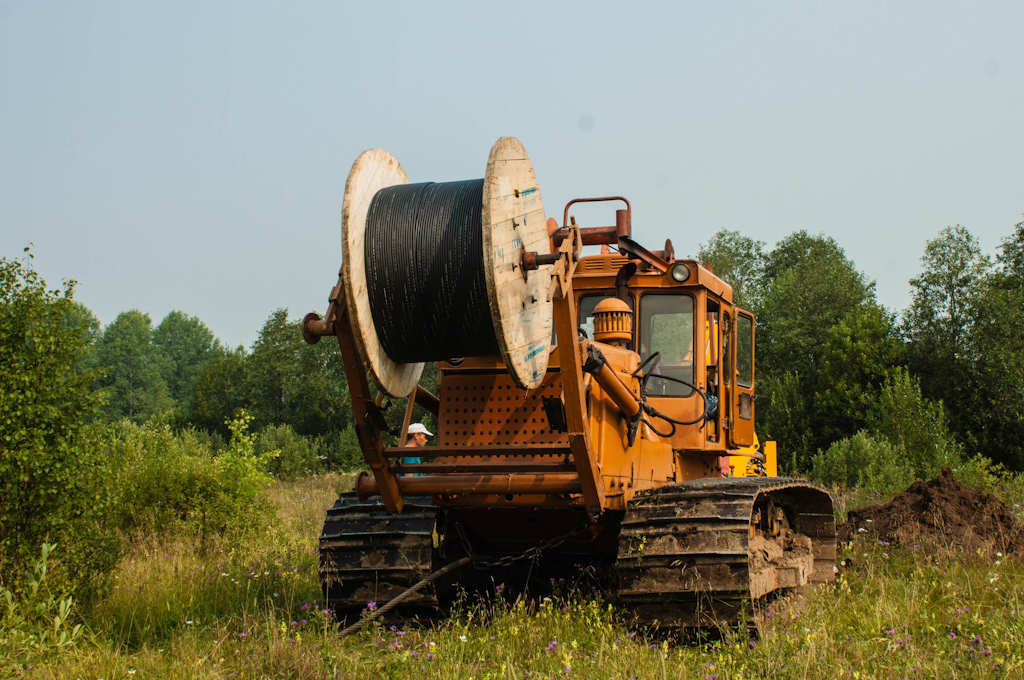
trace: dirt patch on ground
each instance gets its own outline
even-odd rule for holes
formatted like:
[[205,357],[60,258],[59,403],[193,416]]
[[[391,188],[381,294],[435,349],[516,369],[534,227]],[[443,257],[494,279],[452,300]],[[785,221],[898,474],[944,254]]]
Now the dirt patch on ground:
[[859,534],[945,556],[952,554],[974,557],[979,550],[992,557],[998,552],[1024,562],[1024,526],[1014,518],[1007,506],[994,496],[963,485],[956,481],[947,467],[940,476],[926,482],[917,481],[906,491],[887,504],[871,506],[850,511],[848,520],[837,528],[838,541],[847,542]]

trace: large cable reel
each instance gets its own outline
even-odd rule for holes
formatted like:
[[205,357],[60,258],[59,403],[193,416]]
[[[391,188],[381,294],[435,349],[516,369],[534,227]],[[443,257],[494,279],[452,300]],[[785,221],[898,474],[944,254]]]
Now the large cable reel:
[[[356,346],[364,365],[380,388],[392,397],[408,397],[416,388],[426,362],[458,358],[460,328],[448,328],[449,335],[429,344],[437,349],[412,361],[398,361],[388,353],[384,339],[394,336],[395,327],[377,327],[390,322],[379,301],[393,295],[412,295],[414,300],[399,300],[431,320],[455,318],[464,311],[452,307],[471,303],[459,295],[463,290],[437,290],[455,284],[464,267],[483,271],[481,303],[473,303],[469,312],[476,322],[469,325],[494,331],[494,346],[516,384],[527,390],[539,387],[547,369],[553,325],[549,264],[523,269],[523,252],[551,252],[538,181],[523,145],[514,137],[501,137],[491,148],[482,185],[479,219],[462,217],[461,225],[436,223],[447,215],[429,214],[408,191],[387,190],[410,182],[398,159],[382,149],[365,150],[355,161],[347,179],[342,211],[342,278]],[[473,244],[463,252],[435,248],[439,244],[415,241],[425,233],[451,233],[451,229],[464,229],[456,243]],[[381,202],[402,198],[408,217],[390,215],[386,226],[378,215],[387,212]],[[403,252],[383,253],[379,250],[399,243]],[[382,288],[383,282],[402,280],[405,285]],[[382,245],[381,234],[399,235]],[[396,266],[416,271],[395,271]]]

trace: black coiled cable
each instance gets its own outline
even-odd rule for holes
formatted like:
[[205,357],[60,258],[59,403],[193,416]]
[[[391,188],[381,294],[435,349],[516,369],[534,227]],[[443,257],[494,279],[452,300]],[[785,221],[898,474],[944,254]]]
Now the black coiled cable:
[[483,179],[452,182],[396,185],[379,190],[372,199],[367,213],[365,237],[365,266],[371,314],[384,352],[396,363],[414,363],[470,356],[495,355],[498,349],[489,310],[484,269],[481,219]]

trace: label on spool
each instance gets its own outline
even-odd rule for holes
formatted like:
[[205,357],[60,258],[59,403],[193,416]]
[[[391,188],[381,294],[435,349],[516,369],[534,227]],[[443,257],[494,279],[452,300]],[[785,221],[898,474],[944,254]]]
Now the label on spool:
[[485,251],[491,260],[485,264],[491,315],[501,355],[513,378],[520,387],[531,389],[538,387],[546,372],[549,354],[545,351],[552,335],[553,320],[552,305],[549,299],[550,264],[529,272],[525,278],[521,269],[524,251],[547,253],[550,247],[539,186],[527,153],[516,138],[503,137],[491,149],[484,186],[482,219]]

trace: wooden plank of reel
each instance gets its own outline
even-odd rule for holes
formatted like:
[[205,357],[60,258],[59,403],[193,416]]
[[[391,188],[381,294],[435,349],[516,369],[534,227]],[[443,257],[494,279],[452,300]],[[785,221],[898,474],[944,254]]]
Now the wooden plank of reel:
[[535,389],[541,385],[546,372],[552,335],[553,317],[550,289],[550,265],[540,264],[532,271],[524,268],[524,253],[549,250],[546,220],[539,185],[530,160],[523,145],[515,137],[502,137],[493,145],[488,158],[483,191],[483,210],[482,214],[483,246],[489,307],[501,356],[516,384],[525,389]]
[[386,187],[410,182],[398,159],[383,149],[372,149],[362,153],[355,161],[346,182],[342,211],[342,246],[343,260],[341,272],[344,283],[345,301],[351,317],[356,347],[376,383],[391,396],[406,397],[415,390],[423,371],[424,363],[400,364],[388,357],[381,344],[371,314],[365,265],[365,244],[366,218],[370,203],[377,192]]

